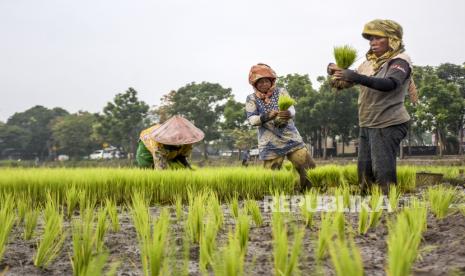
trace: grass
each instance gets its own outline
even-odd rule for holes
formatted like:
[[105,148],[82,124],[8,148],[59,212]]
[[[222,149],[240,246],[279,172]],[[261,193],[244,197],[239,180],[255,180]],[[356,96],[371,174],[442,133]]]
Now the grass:
[[348,45],[346,45],[342,46],[334,47],[333,53],[336,63],[337,66],[342,69],[346,69],[350,67],[355,61],[357,56],[357,54],[356,50],[352,47]]
[[446,217],[450,212],[450,206],[456,198],[457,193],[457,189],[448,188],[441,185],[442,186],[429,187],[427,191],[427,195],[431,211],[433,212],[438,219],[442,219]]
[[291,97],[287,95],[281,95],[278,100],[278,107],[280,111],[284,111],[289,109],[291,106],[296,104],[296,101]]

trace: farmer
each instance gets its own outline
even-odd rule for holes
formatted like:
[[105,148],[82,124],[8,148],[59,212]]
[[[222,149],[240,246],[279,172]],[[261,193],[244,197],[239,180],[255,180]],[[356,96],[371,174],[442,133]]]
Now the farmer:
[[251,67],[249,75],[249,82],[252,86],[254,90],[253,94],[248,95],[245,108],[247,118],[251,125],[258,127],[258,140],[259,156],[260,160],[264,160],[264,167],[272,169],[281,169],[285,156],[289,159],[297,170],[300,176],[300,189],[310,188],[311,184],[306,177],[306,170],[316,167],[293,121],[295,114],[295,110],[292,105],[287,111],[279,111],[278,106],[278,99],[280,95],[289,95],[285,89],[276,87],[276,74],[272,68],[265,64],[260,63]]
[[250,150],[249,149],[245,150],[242,154],[242,166],[247,167],[248,167],[248,161],[250,157]]
[[366,55],[366,60],[358,67],[357,71],[343,70],[331,63],[328,67],[328,73],[336,79],[361,85],[358,101],[359,124],[360,128],[358,156],[358,174],[360,187],[363,193],[367,192],[373,183],[378,183],[384,193],[388,193],[390,184],[397,184],[396,171],[396,155],[402,140],[406,135],[410,118],[404,105],[404,99],[407,93],[410,94],[411,101],[415,103],[417,99],[415,86],[411,78],[413,68],[410,58],[406,53],[402,39],[403,35],[402,27],[397,23],[391,20],[383,20],[377,19],[366,24],[361,35],[369,41],[370,48]]
[[178,167],[192,169],[187,159],[190,155],[192,151],[192,145],[197,142],[201,141],[204,137],[204,133],[193,125],[190,121],[179,116],[174,116],[161,125],[158,124],[146,129],[141,132],[136,155],[136,159],[140,167],[159,169],[178,168]]

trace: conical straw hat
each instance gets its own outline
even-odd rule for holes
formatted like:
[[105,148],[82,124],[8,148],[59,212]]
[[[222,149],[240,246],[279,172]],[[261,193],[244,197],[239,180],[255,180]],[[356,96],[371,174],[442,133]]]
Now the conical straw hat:
[[150,138],[159,143],[167,145],[176,145],[193,144],[200,141],[205,137],[204,133],[188,120],[180,116],[174,116],[168,120],[160,126],[156,128],[149,134]]

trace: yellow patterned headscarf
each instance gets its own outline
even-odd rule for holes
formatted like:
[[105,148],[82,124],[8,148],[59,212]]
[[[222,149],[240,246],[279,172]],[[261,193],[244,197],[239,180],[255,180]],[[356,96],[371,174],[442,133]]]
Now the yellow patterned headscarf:
[[389,44],[389,49],[386,53],[379,57],[374,54],[371,49],[367,52],[366,57],[372,64],[374,71],[377,72],[386,61],[399,54],[405,51],[405,49],[402,40],[403,34],[403,30],[400,24],[391,20],[387,20],[377,19],[372,21],[365,24],[362,35],[365,39],[370,39],[370,36],[375,36],[384,37],[388,38]]

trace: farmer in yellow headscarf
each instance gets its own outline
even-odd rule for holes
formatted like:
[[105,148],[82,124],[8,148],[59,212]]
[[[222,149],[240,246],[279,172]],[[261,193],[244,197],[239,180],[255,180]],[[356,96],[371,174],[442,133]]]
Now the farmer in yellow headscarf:
[[185,118],[178,116],[174,116],[162,124],[158,124],[146,129],[141,132],[136,157],[139,166],[148,168],[152,167],[155,169],[180,168],[192,168],[187,160],[191,153],[193,144],[200,141],[204,138],[204,133]]
[[415,86],[411,77],[413,68],[410,58],[405,52],[405,48],[402,40],[403,36],[403,29],[396,21],[376,19],[366,24],[361,35],[369,41],[370,48],[366,55],[366,61],[361,64],[356,71],[339,69],[335,64],[328,65],[328,73],[334,76],[334,79],[361,85],[358,101],[358,107],[360,131],[358,155],[358,169],[359,181],[363,192],[367,192],[373,182],[379,184],[386,194],[389,189],[389,184],[397,184],[396,171],[396,154],[399,149],[400,143],[407,133],[410,117],[404,105],[404,98],[409,93],[411,100],[415,103],[417,99]]

